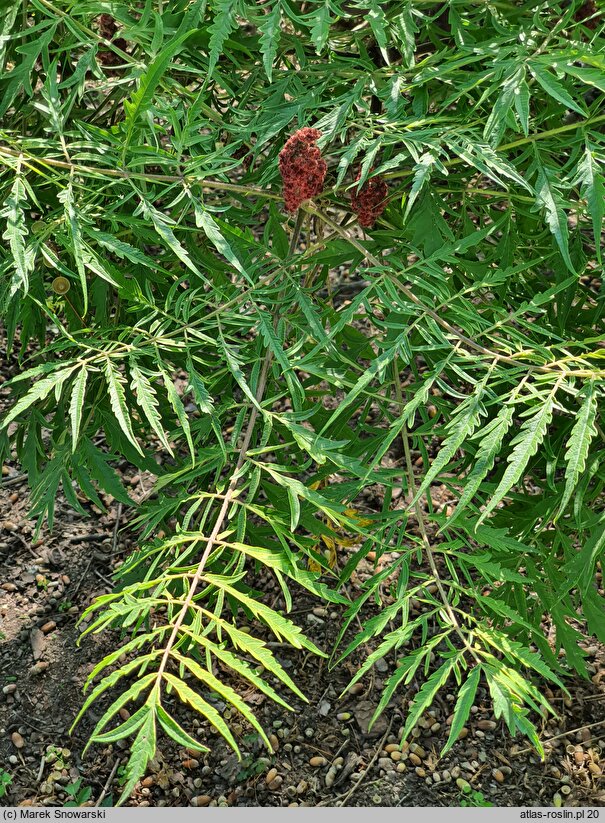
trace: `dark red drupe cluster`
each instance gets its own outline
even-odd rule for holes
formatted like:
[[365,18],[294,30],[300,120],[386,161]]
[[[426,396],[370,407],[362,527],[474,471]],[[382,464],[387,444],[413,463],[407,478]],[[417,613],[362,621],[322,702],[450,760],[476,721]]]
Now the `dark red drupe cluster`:
[[[358,216],[359,224],[364,227],[372,227],[377,218],[381,215],[386,206],[386,200],[388,193],[388,188],[387,184],[381,177],[377,176],[367,180],[359,191],[353,190],[351,194],[351,205],[352,209]],[[357,180],[359,180],[361,172],[357,176]]]
[[279,170],[282,177],[285,206],[287,211],[295,212],[304,201],[322,192],[327,168],[326,162],[321,158],[320,150],[315,144],[322,134],[316,129],[306,127],[297,131],[288,139],[279,155]]

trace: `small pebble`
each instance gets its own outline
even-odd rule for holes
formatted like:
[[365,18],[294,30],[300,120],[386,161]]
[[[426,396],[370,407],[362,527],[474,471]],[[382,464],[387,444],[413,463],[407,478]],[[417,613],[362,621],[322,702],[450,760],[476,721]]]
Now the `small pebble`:
[[2,522],[2,528],[7,531],[16,531],[18,528],[17,524],[10,520],[6,520]]
[[4,686],[2,690],[4,695],[10,695],[14,693],[17,689],[17,684],[13,683],[5,686]]
[[17,756],[13,754],[9,755],[8,760],[11,765],[16,765],[20,762]]
[[48,663],[44,660],[40,660],[31,667],[29,671],[30,674],[41,674],[48,669]]
[[192,798],[191,802],[191,806],[196,807],[204,807],[208,806],[212,799],[209,795],[201,795]]
[[484,730],[494,730],[497,728],[497,724],[495,721],[487,720],[482,719],[477,722],[477,728]]
[[11,734],[11,740],[16,749],[21,749],[24,747],[25,743],[23,738],[19,732],[16,731]]
[[0,588],[1,588],[5,591],[10,593],[15,592],[19,589],[18,588],[14,583],[7,582],[2,584]]
[[43,634],[47,634],[51,632],[55,629],[57,625],[56,622],[51,620],[47,622],[41,626],[41,630]]

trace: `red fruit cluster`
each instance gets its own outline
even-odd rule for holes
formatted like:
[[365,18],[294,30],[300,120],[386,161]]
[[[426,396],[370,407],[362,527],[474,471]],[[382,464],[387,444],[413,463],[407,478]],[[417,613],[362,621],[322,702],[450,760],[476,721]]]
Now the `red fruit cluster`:
[[[353,190],[351,196],[351,205],[352,209],[358,216],[359,224],[364,227],[372,227],[377,218],[381,215],[386,206],[386,200],[388,193],[388,188],[387,184],[381,177],[377,176],[367,180],[359,191]],[[361,172],[356,178],[359,180]]]
[[325,177],[327,170],[326,162],[321,158],[320,150],[315,144],[322,134],[316,129],[306,127],[297,131],[288,139],[279,155],[279,169],[283,182],[284,199],[286,210],[294,213],[304,201],[319,194],[323,191]]

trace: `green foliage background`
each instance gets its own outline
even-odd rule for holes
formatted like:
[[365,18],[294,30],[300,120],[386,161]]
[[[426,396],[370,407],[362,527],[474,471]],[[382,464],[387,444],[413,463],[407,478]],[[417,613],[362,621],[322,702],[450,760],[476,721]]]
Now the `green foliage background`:
[[[497,715],[541,749],[534,713],[551,711],[540,689],[545,679],[560,684],[568,672],[587,676],[579,641],[585,632],[605,641],[602,579],[597,576],[605,547],[602,254],[605,66],[602,13],[593,3],[330,0],[171,0],[141,3],[35,0],[3,4],[0,42],[0,196],[3,226],[1,311],[7,339],[24,368],[11,382],[15,401],[2,423],[2,455],[15,451],[30,479],[33,516],[52,525],[57,490],[79,511],[78,490],[102,508],[101,492],[131,504],[111,464],[118,457],[157,476],[156,493],[136,514],[144,545],[121,568],[116,592],[94,603],[89,631],[120,628],[123,642],[95,668],[84,710],[111,687],[118,695],[97,724],[91,743],[134,737],[124,800],[144,772],[160,729],[184,746],[203,749],[173,717],[176,698],[207,719],[237,751],[231,728],[203,694],[215,691],[267,739],[236,686],[244,680],[283,705],[285,692],[301,693],[254,630],[259,621],[293,647],[331,655],[335,664],[374,638],[376,648],[355,679],[389,651],[398,658],[377,711],[417,675],[423,683],[408,711],[406,736],[442,686],[459,689],[448,749],[467,718],[480,682],[487,683]],[[261,564],[277,577],[290,610],[289,580],[344,608],[340,641],[367,601],[383,605],[349,644],[320,652],[289,618],[264,604],[250,577]],[[277,156],[289,134],[303,125],[316,126],[329,170],[324,194],[303,206],[298,224],[283,212]],[[349,197],[358,169],[389,181],[389,205],[373,229],[362,234],[350,213]],[[369,551],[400,553],[370,579],[354,603],[345,595],[352,573]],[[342,568],[331,568],[319,547],[341,529],[356,536],[356,549]],[[376,485],[385,491],[382,511],[360,518],[355,511],[365,488]],[[430,498],[434,484],[444,484],[457,498],[451,509],[437,511]],[[344,272],[347,300],[331,298],[334,272]],[[383,459],[399,443],[404,456],[392,469]],[[118,710],[132,701],[131,718],[115,727]],[[394,508],[392,492],[402,487],[408,508]],[[543,635],[544,614],[554,627],[554,645]],[[419,451],[425,467],[415,470],[412,450]]]

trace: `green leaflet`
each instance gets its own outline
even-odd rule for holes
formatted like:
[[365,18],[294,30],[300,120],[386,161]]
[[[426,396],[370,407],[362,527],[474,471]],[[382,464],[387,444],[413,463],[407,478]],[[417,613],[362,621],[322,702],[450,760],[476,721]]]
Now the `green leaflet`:
[[594,148],[587,142],[584,153],[577,167],[577,174],[573,184],[580,185],[581,196],[586,200],[589,214],[592,220],[593,230],[597,260],[601,263],[601,232],[605,207],[605,181],[601,167],[598,163]]
[[313,24],[310,30],[310,37],[313,44],[318,55],[323,51],[328,39],[331,21],[328,3],[324,2],[319,8],[314,9],[312,16]]
[[473,467],[464,482],[464,487],[454,511],[443,528],[449,528],[460,515],[473,498],[480,487],[482,482],[493,467],[495,460],[501,449],[503,441],[512,422],[514,410],[512,405],[502,407],[496,418],[484,427],[479,433],[481,435],[480,444]]
[[278,50],[280,33],[281,9],[279,2],[274,2],[273,7],[267,14],[262,17],[262,21],[257,25],[261,34],[260,42],[263,59],[263,64],[268,80],[272,82],[273,67]]
[[156,748],[156,720],[152,705],[146,707],[148,711],[131,748],[131,752],[126,771],[127,779],[118,802],[118,806],[129,797],[136,784],[144,775],[148,764],[155,754]]
[[85,397],[86,387],[88,376],[88,370],[86,366],[83,366],[74,381],[70,402],[70,416],[72,432],[72,451],[75,452],[78,445],[79,434]]
[[82,234],[79,217],[79,211],[76,205],[71,177],[69,182],[65,189],[59,193],[58,198],[64,205],[66,220],[71,235],[73,252],[75,258],[77,271],[83,295],[83,314],[86,315],[88,306],[88,288],[84,263],[84,254],[82,238]]
[[440,162],[434,153],[430,152],[425,152],[419,159],[414,170],[414,176],[412,186],[409,194],[403,218],[404,222],[409,215],[414,204],[417,198],[424,186],[430,179],[430,178],[434,166],[447,175],[447,171]]
[[451,749],[457,740],[470,715],[470,711],[475,699],[476,694],[481,675],[481,666],[475,666],[470,672],[464,683],[459,690],[447,741],[441,752],[442,757]]
[[563,514],[571,498],[572,494],[585,467],[592,439],[598,434],[595,425],[598,395],[594,382],[589,380],[585,388],[583,401],[567,442],[565,457],[566,464],[565,485],[557,517]]
[[271,745],[262,727],[250,709],[233,688],[223,683],[209,671],[203,668],[193,659],[178,656],[184,667],[190,671],[197,679],[204,683],[214,692],[219,695],[240,713],[259,733],[262,739],[266,743],[267,748],[271,749]]
[[386,18],[382,7],[377,0],[368,0],[368,5],[369,9],[367,16],[373,33],[377,43],[388,66],[389,60],[387,49],[388,40],[386,32]]
[[222,232],[219,226],[210,213],[202,209],[196,202],[195,207],[196,225],[200,227],[219,252],[222,255],[242,274],[249,280],[251,279]]
[[587,112],[577,104],[564,87],[557,79],[557,77],[540,64],[530,62],[529,66],[531,72],[537,81],[549,95],[567,108],[571,109],[585,118]]
[[6,228],[2,235],[3,239],[8,241],[15,273],[10,289],[11,296],[20,289],[26,294],[29,287],[29,275],[33,267],[32,254],[28,251],[25,238],[29,234],[25,223],[24,208],[27,204],[26,197],[26,190],[20,172],[16,176],[9,194],[0,213],[6,220]]
[[168,217],[160,212],[149,203],[141,198],[141,208],[146,218],[150,219],[159,237],[163,240],[166,245],[186,267],[203,281],[206,282],[206,278],[192,260],[188,252],[182,245],[177,238],[172,228],[174,222]]
[[477,387],[477,391],[465,402],[461,404],[456,415],[448,425],[448,434],[438,454],[424,478],[410,506],[414,505],[437,476],[449,463],[463,442],[471,436],[480,421],[480,416],[485,413],[481,398],[485,385],[485,381]]
[[168,67],[171,60],[181,49],[184,43],[191,35],[193,31],[189,31],[171,41],[155,58],[141,78],[138,89],[129,100],[124,100],[124,108],[126,116],[125,121],[126,132],[122,149],[122,160],[126,158],[128,149],[134,135],[135,129],[139,120],[147,111],[152,103],[156,89]]
[[462,653],[458,653],[445,661],[423,684],[417,694],[409,710],[402,737],[402,741],[406,739],[427,707],[432,703],[434,698],[437,693],[445,684],[454,670],[459,664],[462,657]]
[[[311,572],[300,567],[281,551],[273,551],[267,548],[240,543],[230,543],[229,545],[241,552],[258,560],[274,571],[278,571],[295,581],[313,594],[330,602],[344,604],[349,602],[343,595],[330,589],[325,583],[321,582],[320,576],[315,572]],[[288,493],[298,500],[297,496],[288,488]]]
[[238,759],[242,759],[236,742],[232,734],[227,725],[217,710],[181,679],[167,672],[163,674],[164,680],[173,687],[181,700],[189,705],[197,712],[206,718],[232,748],[238,757]]
[[37,381],[27,393],[27,394],[20,398],[4,418],[0,424],[0,429],[4,429],[24,411],[31,407],[34,404],[44,400],[53,391],[60,392],[63,385],[79,365],[76,363],[62,369],[58,369],[48,376]]
[[535,454],[547,431],[552,418],[556,387],[546,398],[542,398],[537,412],[527,419],[514,439],[511,444],[514,448],[508,457],[508,465],[500,482],[489,502],[477,522],[478,526],[492,512],[510,490],[521,478],[530,460]]
[[111,405],[112,410],[117,420],[120,427],[129,441],[142,456],[144,454],[135,437],[132,426],[129,409],[126,400],[124,386],[126,381],[108,357],[105,365],[104,372],[108,388]]
[[226,580],[216,575],[206,574],[204,579],[226,593],[246,607],[260,620],[267,624],[278,640],[282,638],[296,648],[305,648],[320,656],[327,656],[319,649],[302,633],[301,629],[285,617],[265,605],[261,601],[256,601],[227,583]]
[[210,35],[208,65],[208,78],[212,77],[225,43],[231,32],[235,29],[237,25],[235,17],[237,10],[237,6],[235,0],[214,0],[215,15],[213,24],[208,27],[208,31]]
[[134,392],[138,403],[142,409],[148,422],[170,455],[174,456],[173,451],[167,439],[158,410],[158,399],[155,390],[149,380],[140,370],[135,363],[130,362],[129,367],[132,380],[130,386]]
[[209,748],[201,744],[188,734],[171,715],[168,714],[161,705],[157,705],[157,719],[163,729],[178,745],[193,749],[202,752],[208,752]]
[[536,165],[538,172],[535,188],[536,192],[537,204],[544,209],[548,226],[556,241],[563,258],[570,271],[575,272],[569,253],[569,248],[567,218],[563,204],[563,199],[557,187],[555,171],[543,165],[540,157],[536,150]]

